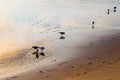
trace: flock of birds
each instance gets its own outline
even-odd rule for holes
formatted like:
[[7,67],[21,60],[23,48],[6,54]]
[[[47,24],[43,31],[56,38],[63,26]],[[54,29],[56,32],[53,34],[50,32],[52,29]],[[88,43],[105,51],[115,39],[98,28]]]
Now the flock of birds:
[[[40,54],[41,56],[45,56],[44,52],[43,52],[45,48],[45,47],[32,46],[33,49],[35,49],[36,51],[32,53],[32,54],[36,55],[36,57],[38,59]],[[41,51],[40,50],[41,50]],[[40,51],[40,52],[39,52]]]
[[[41,56],[45,56],[44,49],[45,51],[45,47],[33,46],[32,45],[33,50],[34,48],[35,50],[32,54],[36,56],[37,60],[39,58],[39,54]],[[64,34],[65,36],[65,32],[59,32],[60,36],[60,39],[65,39]]]
[[[115,5],[113,8],[113,12],[117,12],[117,7]],[[94,29],[95,20],[94,22],[93,20],[92,25],[92,29]],[[111,14],[110,13],[110,9],[107,9],[107,15]]]
[[[35,50],[32,54],[36,56],[37,60],[39,57],[40,56],[45,56],[45,52],[44,54],[45,47],[33,46],[32,45],[33,50],[34,48]],[[60,39],[65,39],[65,36],[63,36],[67,33],[63,32],[59,32],[60,36],[59,40]],[[117,11],[117,7],[116,6],[113,8],[113,12],[116,12]],[[94,27],[95,21],[92,21],[92,29],[96,28]],[[111,14],[110,13],[110,9],[107,9],[107,15]]]

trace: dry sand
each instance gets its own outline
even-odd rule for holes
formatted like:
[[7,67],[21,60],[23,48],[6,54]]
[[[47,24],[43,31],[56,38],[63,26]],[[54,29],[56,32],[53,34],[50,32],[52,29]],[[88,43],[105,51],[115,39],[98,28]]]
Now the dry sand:
[[[52,34],[54,34],[54,36],[50,36],[49,39],[51,45],[52,43],[53,48],[54,49],[50,48],[46,52],[47,55],[47,52],[51,51],[51,56],[48,57],[43,59],[36,63],[30,65],[28,70],[15,73],[14,75],[10,75],[1,79],[2,80],[120,80],[119,73],[120,75],[120,33],[119,29],[106,28],[102,29],[101,28],[97,28],[94,30],[83,29],[85,30],[80,32],[79,29],[75,29],[79,27],[74,28],[74,29],[66,31],[67,35],[65,40],[60,40],[55,37],[57,37],[56,33],[50,33],[48,36]],[[56,39],[54,42],[53,39]]]

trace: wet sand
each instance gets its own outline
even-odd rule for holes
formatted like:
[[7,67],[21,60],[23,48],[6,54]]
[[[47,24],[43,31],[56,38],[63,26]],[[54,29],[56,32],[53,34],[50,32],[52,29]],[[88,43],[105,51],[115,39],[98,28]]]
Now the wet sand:
[[[55,35],[51,36],[53,38],[49,39],[50,40],[53,47],[54,46],[53,48],[49,48],[46,54],[51,50],[51,56],[47,57],[40,61],[28,67],[30,69],[22,71],[23,72],[17,72],[13,75],[10,75],[1,79],[2,80],[119,80],[120,78],[119,76],[120,72],[120,48],[120,36],[119,29],[111,29],[103,28],[105,29],[96,28],[95,30],[91,30],[85,29],[85,32],[79,31],[79,29],[73,28],[75,29],[66,31],[66,33],[70,33],[66,36],[66,39],[64,40],[59,40]],[[55,39],[57,40],[53,41],[51,40]],[[57,33],[53,33],[51,34],[55,34]]]
[[[0,11],[1,13],[0,26],[1,30],[0,38],[1,36],[0,45],[0,80],[120,80],[119,74],[120,74],[119,64],[120,62],[120,30],[119,25],[120,27],[119,4],[120,3],[118,0],[114,1],[104,0],[106,1],[90,0],[44,0],[46,1],[40,0],[29,0],[29,5],[27,0],[23,0],[19,1],[15,0],[16,1],[1,1],[1,7]],[[45,51],[46,56],[36,59],[35,55],[31,55],[34,50],[31,47],[33,46],[43,46],[46,48]],[[60,36],[58,32],[63,31],[66,33],[65,36],[66,37],[63,41],[59,39]],[[94,28],[92,29],[91,21],[95,21]],[[112,12],[115,5],[117,8],[117,12]],[[110,15],[107,14],[108,7],[110,10]]]

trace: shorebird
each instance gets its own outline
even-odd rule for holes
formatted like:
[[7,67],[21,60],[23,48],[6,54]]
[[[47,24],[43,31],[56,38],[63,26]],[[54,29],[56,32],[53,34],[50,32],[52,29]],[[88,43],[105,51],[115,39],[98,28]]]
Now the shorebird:
[[37,47],[36,51],[35,51],[31,54],[35,55],[38,54],[39,50]]
[[40,47],[41,51],[39,54],[42,56],[45,56],[44,52],[42,51],[46,48],[44,47]]
[[41,47],[39,48],[43,51],[45,48],[46,47]]
[[37,53],[36,56],[37,60],[39,57],[39,55]]
[[[32,48],[36,50],[36,51],[31,54],[36,55],[37,60],[39,58],[39,54],[42,56],[45,56],[44,52],[42,51],[46,48],[44,47],[32,46]],[[39,53],[39,51],[41,48],[41,52]]]
[[95,23],[95,21],[93,21],[92,24],[93,26]]
[[94,29],[95,20],[94,22],[93,20],[92,25],[92,29]]
[[110,14],[110,9],[108,9],[107,12],[107,14]]
[[117,8],[117,7],[115,5],[114,10],[115,13]]
[[44,52],[42,52],[38,53],[42,56],[45,56]]
[[37,53],[39,53],[39,49],[36,47],[35,46],[36,52],[35,50],[32,54],[36,56],[37,60],[39,58],[39,54]]
[[63,35],[66,33],[64,32],[59,32],[61,36],[60,35],[60,39],[65,39],[65,37]]

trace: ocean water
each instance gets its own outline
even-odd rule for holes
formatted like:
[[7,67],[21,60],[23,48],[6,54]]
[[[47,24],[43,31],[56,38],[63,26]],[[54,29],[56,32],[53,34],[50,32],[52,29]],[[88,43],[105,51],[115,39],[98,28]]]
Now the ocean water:
[[[30,58],[28,56],[27,59],[23,54],[18,57],[18,53],[21,51],[25,52],[26,50],[28,51],[32,44],[33,46],[35,42],[45,41],[43,40],[45,39],[40,39],[44,37],[43,33],[48,33],[55,31],[60,31],[64,30],[64,31],[70,28],[79,27],[81,27],[81,31],[83,28],[88,29],[91,27],[91,22],[94,21],[96,22],[96,26],[101,27],[115,28],[119,28],[120,24],[119,22],[120,20],[120,14],[119,16],[120,11],[119,4],[120,4],[120,0],[14,0],[10,1],[6,0],[0,0],[0,61],[0,75],[5,75],[15,68],[16,67],[12,68],[11,67],[15,66],[17,67],[23,64],[22,62],[24,62],[26,58],[26,60]],[[113,11],[113,7],[117,5],[117,11],[115,14]],[[110,15],[107,15],[107,9],[110,9]]]

